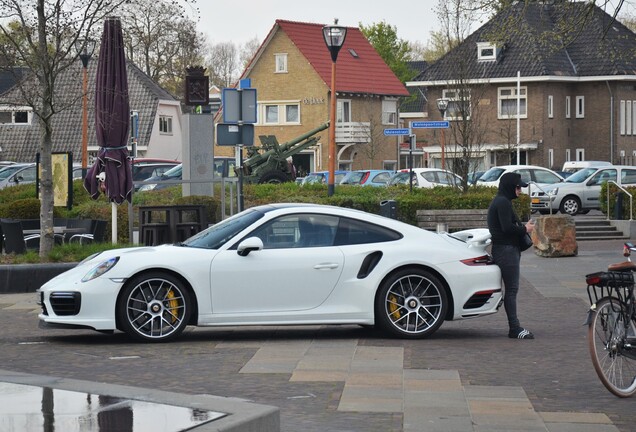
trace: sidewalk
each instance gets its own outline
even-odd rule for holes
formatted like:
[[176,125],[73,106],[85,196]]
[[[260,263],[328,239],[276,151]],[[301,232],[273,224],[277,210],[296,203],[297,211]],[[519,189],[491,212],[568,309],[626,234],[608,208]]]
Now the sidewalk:
[[354,431],[555,432],[627,432],[635,429],[636,415],[632,399],[618,399],[605,390],[594,373],[588,351],[584,321],[588,307],[584,274],[606,269],[607,264],[622,260],[622,240],[579,242],[579,256],[562,258],[541,258],[530,250],[523,253],[519,312],[522,323],[536,334],[535,341],[508,340],[504,312],[478,319],[444,323],[432,338],[418,341],[388,339],[372,331],[353,326],[250,328],[188,329],[182,341],[166,344],[134,344],[121,335],[108,336],[89,331],[45,331],[36,329],[35,294],[0,295],[0,323],[6,331],[0,338],[0,359],[4,369],[95,382],[143,387],[176,393],[175,397],[203,394],[242,398],[251,402],[279,407],[282,432]]

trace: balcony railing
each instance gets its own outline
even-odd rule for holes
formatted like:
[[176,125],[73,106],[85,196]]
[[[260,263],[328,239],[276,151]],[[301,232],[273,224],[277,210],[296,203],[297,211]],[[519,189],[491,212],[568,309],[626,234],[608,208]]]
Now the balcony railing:
[[369,122],[338,122],[336,125],[336,143],[341,145],[348,144],[367,143],[371,141],[370,124]]

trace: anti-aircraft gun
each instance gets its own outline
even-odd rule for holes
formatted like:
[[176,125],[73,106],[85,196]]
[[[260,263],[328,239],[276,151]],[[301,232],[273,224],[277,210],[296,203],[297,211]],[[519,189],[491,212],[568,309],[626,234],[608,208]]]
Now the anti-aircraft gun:
[[280,183],[294,180],[290,164],[287,162],[287,158],[294,155],[307,148],[317,143],[320,137],[315,135],[319,132],[328,128],[329,124],[328,122],[300,136],[280,145],[274,135],[262,135],[258,137],[261,142],[261,147],[248,147],[248,153],[247,157],[243,162],[243,181],[247,183]]

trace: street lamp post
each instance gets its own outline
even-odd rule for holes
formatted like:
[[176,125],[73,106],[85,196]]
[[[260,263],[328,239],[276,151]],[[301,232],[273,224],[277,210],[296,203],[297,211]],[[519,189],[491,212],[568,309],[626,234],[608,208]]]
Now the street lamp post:
[[79,42],[78,49],[78,55],[82,62],[83,68],[83,83],[82,114],[82,178],[86,177],[88,162],[88,92],[88,63],[94,51],[97,41],[90,39]]
[[335,140],[336,118],[336,63],[338,54],[345,41],[347,28],[337,25],[338,20],[336,19],[333,25],[328,25],[323,27],[323,35],[326,45],[330,52],[332,61],[331,86],[330,114],[329,127],[329,139],[328,148],[329,152],[328,161],[328,196],[333,196],[335,188],[334,184],[335,176],[336,143]]
[[[437,107],[440,112],[442,121],[444,119],[445,113],[448,107],[448,99],[444,98],[438,98],[437,101]],[[443,127],[441,130],[441,168],[445,170],[445,132]]]

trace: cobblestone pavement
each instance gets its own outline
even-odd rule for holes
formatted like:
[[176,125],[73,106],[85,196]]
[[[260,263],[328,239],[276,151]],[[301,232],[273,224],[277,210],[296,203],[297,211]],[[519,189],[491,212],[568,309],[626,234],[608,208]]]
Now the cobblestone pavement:
[[579,242],[578,257],[546,259],[525,251],[522,260],[522,284],[519,301],[521,323],[535,333],[536,340],[508,340],[504,313],[467,321],[446,322],[431,339],[413,341],[390,339],[358,326],[197,329],[190,328],[177,342],[165,344],[135,344],[121,333],[106,335],[87,330],[39,330],[35,294],[0,294],[0,360],[4,370],[132,386],[189,394],[209,394],[246,399],[258,403],[277,406],[281,411],[281,431],[496,431],[603,432],[636,430],[634,399],[620,399],[611,395],[597,379],[588,354],[584,321],[588,307],[583,275],[604,269],[608,263],[621,260],[621,241]]

